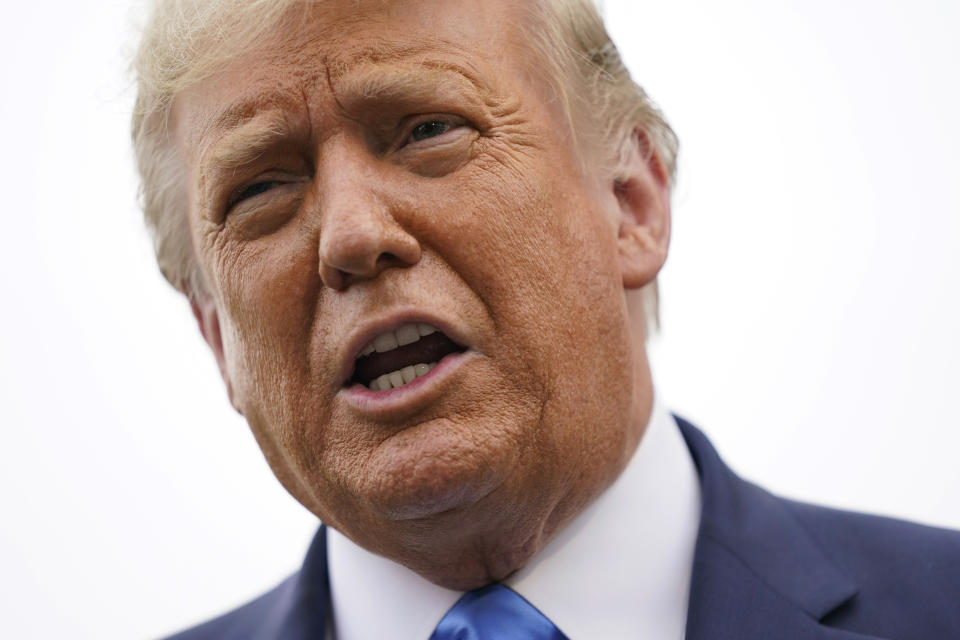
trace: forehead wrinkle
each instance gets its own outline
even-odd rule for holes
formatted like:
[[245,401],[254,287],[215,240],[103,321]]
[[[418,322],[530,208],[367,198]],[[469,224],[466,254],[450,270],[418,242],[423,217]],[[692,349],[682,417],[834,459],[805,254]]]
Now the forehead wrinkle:
[[[440,40],[411,44],[382,42],[376,46],[367,46],[347,52],[341,52],[336,59],[330,61],[327,72],[330,85],[335,91],[370,98],[417,91],[430,76],[439,77],[441,72],[451,72],[462,77],[478,92],[485,94],[491,89],[481,80],[481,73],[470,60],[477,52],[465,51],[454,43]],[[397,73],[397,67],[409,67],[405,73]],[[418,68],[423,70],[422,75],[417,75]]]

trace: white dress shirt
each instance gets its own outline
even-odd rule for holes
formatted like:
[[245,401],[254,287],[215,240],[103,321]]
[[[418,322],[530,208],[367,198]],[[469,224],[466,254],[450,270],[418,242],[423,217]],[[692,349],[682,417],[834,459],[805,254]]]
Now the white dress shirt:
[[[680,640],[684,638],[693,556],[700,515],[700,487],[696,469],[674,418],[655,400],[650,422],[637,451],[622,474],[600,497],[546,545],[526,566],[504,581],[538,609],[572,640],[634,638],[657,640]],[[330,637],[339,640],[370,640],[377,637],[398,640],[427,640],[442,617],[463,594],[434,585],[403,566],[366,551],[331,528],[328,538],[328,556],[334,621]]]

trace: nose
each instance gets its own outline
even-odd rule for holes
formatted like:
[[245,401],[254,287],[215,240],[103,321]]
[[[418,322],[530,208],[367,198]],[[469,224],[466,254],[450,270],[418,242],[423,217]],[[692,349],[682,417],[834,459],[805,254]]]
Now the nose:
[[352,163],[337,163],[337,170],[325,172],[320,181],[319,205],[322,210],[320,226],[319,255],[319,269],[322,282],[333,290],[342,291],[359,281],[376,278],[385,268],[414,266],[420,259],[421,249],[419,242],[397,220],[388,204],[383,181]]

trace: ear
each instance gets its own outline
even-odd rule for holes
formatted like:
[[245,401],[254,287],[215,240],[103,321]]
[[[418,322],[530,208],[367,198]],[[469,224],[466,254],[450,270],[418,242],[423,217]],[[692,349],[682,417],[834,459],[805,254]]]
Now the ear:
[[669,178],[666,167],[646,133],[635,129],[627,141],[614,185],[614,189],[620,211],[618,234],[618,244],[623,286],[627,289],[638,289],[653,281],[666,260],[670,236],[670,199]]
[[235,402],[232,384],[226,363],[219,318],[215,303],[211,296],[204,294],[189,293],[188,297],[192,312],[198,324],[202,336],[212,351],[225,384],[228,396],[232,405],[239,411]]

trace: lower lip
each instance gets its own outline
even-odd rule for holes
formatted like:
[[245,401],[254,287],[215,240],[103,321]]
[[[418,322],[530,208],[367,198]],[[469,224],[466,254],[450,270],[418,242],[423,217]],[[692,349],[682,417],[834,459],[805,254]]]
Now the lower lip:
[[366,413],[379,414],[387,414],[410,408],[428,399],[438,391],[443,382],[471,357],[472,352],[468,350],[463,352],[449,355],[442,358],[430,372],[400,387],[385,391],[374,391],[362,384],[356,383],[349,387],[345,387],[341,392],[346,401],[355,408]]

